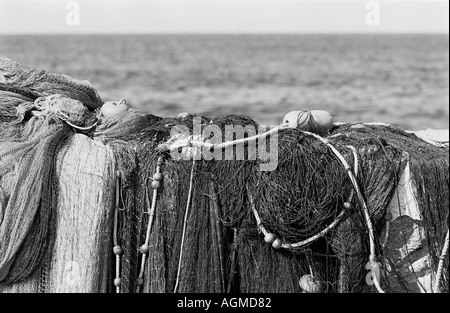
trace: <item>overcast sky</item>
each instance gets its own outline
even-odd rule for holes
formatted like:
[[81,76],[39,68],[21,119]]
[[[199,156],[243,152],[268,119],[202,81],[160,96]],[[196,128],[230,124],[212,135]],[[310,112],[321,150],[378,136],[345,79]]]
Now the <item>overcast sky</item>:
[[366,7],[370,1],[360,0],[347,1],[335,0],[328,1],[314,0],[309,1],[301,0],[271,0],[267,1],[253,0],[76,0],[79,7],[79,25],[68,25],[77,24],[77,10],[72,6],[65,8],[69,1],[63,0],[0,0],[0,33],[6,34],[21,33],[194,33],[328,33],[350,32],[354,33],[379,32],[448,33],[449,17],[449,1],[414,0],[374,1],[379,7],[379,25],[371,25],[367,22],[368,14],[372,14],[370,20],[375,13],[373,3]]

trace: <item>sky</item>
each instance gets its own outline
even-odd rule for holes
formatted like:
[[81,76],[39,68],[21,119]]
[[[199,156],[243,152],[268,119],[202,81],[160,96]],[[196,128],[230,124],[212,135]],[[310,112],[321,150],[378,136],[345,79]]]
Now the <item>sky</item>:
[[75,1],[57,0],[0,0],[0,34],[57,34],[154,33],[320,33],[449,33],[449,1],[415,0],[380,0],[376,1],[356,0],[345,1],[337,0],[324,1],[320,0],[141,0],[79,0]]

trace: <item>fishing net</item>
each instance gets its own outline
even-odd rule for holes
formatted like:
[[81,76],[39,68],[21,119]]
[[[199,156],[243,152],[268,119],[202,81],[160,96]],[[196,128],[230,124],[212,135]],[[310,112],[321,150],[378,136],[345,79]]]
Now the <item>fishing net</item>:
[[[298,280],[305,274],[311,273],[322,282],[324,292],[361,292],[367,290],[364,278],[366,273],[365,266],[369,253],[369,236],[361,205],[356,197],[351,196],[353,187],[342,164],[319,140],[299,130],[281,131],[278,137],[278,166],[275,171],[263,172],[258,170],[259,162],[247,143],[242,158],[237,160],[237,148],[232,150],[234,160],[174,160],[158,148],[170,140],[170,127],[183,125],[192,131],[192,117],[176,119],[152,119],[152,124],[126,139],[136,148],[134,182],[122,190],[121,232],[119,237],[126,241],[122,277],[122,287],[129,292],[173,292],[177,284],[179,292],[221,292],[226,291],[299,292]],[[448,194],[448,175],[442,172],[448,162],[448,149],[433,147],[414,136],[394,127],[361,125],[338,126],[328,135],[329,139],[353,166],[357,163],[358,177],[378,238],[385,224],[383,217],[397,187],[399,176],[411,159],[422,160],[420,170],[412,165],[417,175],[438,182],[440,194]],[[145,273],[145,284],[142,290],[137,283],[142,255],[138,249],[145,240],[151,200],[151,178],[156,168],[157,159],[162,155],[166,158],[162,170],[165,176],[164,186],[158,194],[155,219],[151,226],[150,247]],[[343,221],[319,240],[293,251],[278,251],[265,244],[251,210],[252,198],[265,227],[284,242],[295,243],[311,237],[338,218],[339,213],[345,212]],[[201,117],[201,129],[213,124],[223,131],[226,125],[258,125],[249,118],[238,116],[226,116],[218,118]],[[443,196],[429,209],[440,216],[448,216],[448,200]],[[439,256],[446,227],[445,218],[440,231],[440,242],[434,235],[427,238],[435,244],[434,258]],[[419,156],[416,148],[433,156],[440,165],[424,162],[424,155]],[[418,189],[427,190],[433,185],[418,182]],[[376,242],[378,255],[386,258],[380,243]],[[428,166],[442,168],[437,172],[429,171]],[[432,222],[427,231],[435,231],[434,223],[439,221]],[[345,201],[352,203],[351,208],[345,208]],[[356,158],[350,147],[355,147]],[[222,137],[221,141],[235,139]],[[186,239],[181,245],[183,232]],[[422,212],[429,210],[421,205]],[[186,228],[183,222],[187,213]],[[425,219],[431,214],[424,213]]]
[[[13,62],[1,59],[0,66],[0,236],[0,283],[10,283],[24,279],[41,267],[52,243],[54,208],[58,196],[55,192],[53,166],[58,149],[73,132],[86,128],[83,133],[100,145],[109,147],[114,157],[115,171],[109,179],[115,182],[114,225],[107,224],[112,235],[111,247],[120,246],[120,256],[111,260],[110,291],[117,287],[122,292],[300,292],[299,279],[308,274],[320,283],[323,292],[370,292],[375,290],[365,284],[366,266],[372,248],[383,263],[395,263],[389,249],[385,249],[379,239],[386,223],[384,217],[398,187],[400,177],[408,165],[415,185],[415,197],[419,207],[433,272],[437,268],[448,228],[449,165],[448,147],[435,146],[397,128],[387,125],[340,124],[320,137],[298,129],[282,129],[276,134],[259,141],[247,141],[218,150],[214,144],[253,136],[260,126],[249,117],[234,115],[213,118],[188,114],[173,118],[162,118],[132,109],[112,117],[104,117],[95,110],[102,101],[90,85],[53,74],[25,69]],[[356,196],[355,187],[340,159],[330,148],[331,144],[349,164],[364,203]],[[275,249],[265,241],[261,226],[287,248]],[[154,192],[153,176],[159,170],[164,176],[163,185]],[[260,170],[270,157],[276,157],[277,166],[268,172]],[[371,247],[370,232],[365,214],[366,207],[373,226],[375,247]],[[448,291],[448,271],[443,272],[442,290]],[[382,284],[387,291],[392,290],[389,280],[383,279]],[[242,125],[241,133],[226,131]],[[413,290],[402,281],[405,292]],[[186,145],[170,150],[182,141]],[[277,147],[276,151],[267,151],[267,147]],[[120,277],[113,286],[113,276]],[[203,147],[203,158],[197,153]]]
[[54,238],[54,209],[57,202],[54,185],[57,179],[54,174],[54,168],[57,151],[70,135],[70,128],[58,121],[53,119],[43,120],[37,117],[33,117],[24,124],[17,124],[13,126],[2,126],[0,133],[0,193],[2,197],[0,204],[0,236],[2,240],[0,247],[0,283],[11,283],[19,281],[29,276],[42,266],[43,261]]
[[[154,292],[170,292],[174,287],[177,274],[181,235],[186,204],[175,199],[188,199],[189,184],[192,184],[192,203],[195,203],[195,209],[191,210],[188,219],[189,227],[186,234],[186,245],[196,247],[184,253],[180,282],[180,291],[190,290],[224,292],[224,280],[225,271],[224,267],[225,257],[222,255],[222,264],[219,259],[225,249],[218,233],[223,232],[223,227],[219,220],[218,203],[210,205],[215,192],[212,185],[203,183],[212,179],[208,169],[211,165],[207,163],[194,166],[196,174],[194,181],[190,182],[190,173],[192,169],[192,161],[172,161],[166,154],[167,160],[163,166],[166,185],[158,199],[158,205],[150,241],[150,253],[147,271],[154,277],[143,289]],[[158,157],[165,154],[157,152],[159,143],[167,141],[170,137],[170,127],[182,124],[192,129],[192,121],[187,119],[162,119],[147,115],[146,119],[151,124],[137,132],[129,133],[125,142],[132,148],[134,163],[127,161],[130,157],[125,156],[123,147],[115,146],[123,152],[117,152],[118,164],[134,164],[133,179],[127,181],[122,174],[120,180],[121,185],[119,199],[120,218],[118,238],[122,238],[121,246],[124,250],[122,266],[122,291],[127,292],[134,292],[139,288],[136,284],[142,256],[137,250],[144,241],[150,206],[151,178],[155,170]],[[198,270],[211,275],[220,275],[206,280],[196,274]],[[203,117],[204,124],[210,121]],[[212,233],[211,227],[218,229]],[[129,111],[127,115],[135,114]]]
[[9,284],[19,282],[35,274],[48,261],[55,238],[55,209],[58,202],[57,185],[58,179],[55,174],[55,166],[58,152],[75,131],[66,123],[81,126],[91,123],[95,120],[95,114],[87,108],[101,105],[101,101],[96,91],[86,83],[77,81],[62,75],[26,68],[11,60],[1,58],[0,63],[0,239],[0,284]]
[[[0,58],[0,90],[12,92],[20,96],[34,100],[39,97],[60,94],[82,102],[88,109],[93,110],[101,106],[103,103],[97,91],[91,86],[89,82],[85,81],[76,80],[66,75],[59,74],[44,70],[34,69],[25,67],[16,62],[6,58]],[[12,109],[11,105],[3,98],[3,111],[5,107],[8,111]]]

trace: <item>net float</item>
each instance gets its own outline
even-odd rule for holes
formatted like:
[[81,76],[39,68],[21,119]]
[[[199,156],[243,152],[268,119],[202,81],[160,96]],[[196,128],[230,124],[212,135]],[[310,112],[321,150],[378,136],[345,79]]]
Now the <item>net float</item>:
[[181,112],[183,113],[179,113],[177,116],[177,118],[179,118],[183,119],[188,117],[192,115],[191,114],[186,112]]
[[151,187],[154,189],[159,189],[161,186],[161,182],[156,180],[153,180],[151,184]]
[[138,277],[136,281],[136,283],[138,286],[142,286],[144,282],[144,279],[142,277]]
[[123,251],[121,247],[117,245],[117,247],[116,245],[113,249],[114,254],[117,255],[121,255]]
[[113,117],[123,113],[127,111],[129,108],[124,99],[122,99],[118,101],[108,101],[103,104],[101,108],[101,113],[106,117]]
[[281,248],[281,241],[279,239],[275,239],[272,244],[272,246],[274,249],[278,249]]
[[309,274],[302,276],[299,281],[299,285],[303,292],[308,293],[321,293],[322,291],[322,286],[320,282],[316,280],[315,280],[313,276]]
[[143,244],[140,248],[140,251],[145,254],[147,254],[149,251],[149,246],[147,244]]
[[163,181],[164,177],[163,174],[158,172],[159,173],[155,173],[152,178],[153,178],[154,181]]
[[286,114],[283,120],[283,124],[288,124],[290,128],[297,128],[301,130],[308,131],[316,133],[325,133],[329,131],[333,128],[333,123],[334,123],[332,115],[328,112],[323,110],[311,110],[309,111],[292,111]]
[[275,238],[274,234],[270,233],[267,233],[264,238],[265,242],[271,244],[275,241],[276,238]]

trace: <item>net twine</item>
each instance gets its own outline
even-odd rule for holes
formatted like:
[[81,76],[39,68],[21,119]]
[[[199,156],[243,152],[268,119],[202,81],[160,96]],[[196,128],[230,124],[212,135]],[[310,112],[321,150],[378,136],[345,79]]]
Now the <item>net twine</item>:
[[443,248],[442,247],[442,252],[439,259],[439,263],[438,268],[436,274],[436,278],[435,283],[433,287],[433,292],[435,293],[439,293],[440,291],[440,285],[443,273],[444,263],[445,257],[446,257],[448,253],[449,243],[449,230],[447,230],[447,232]]

